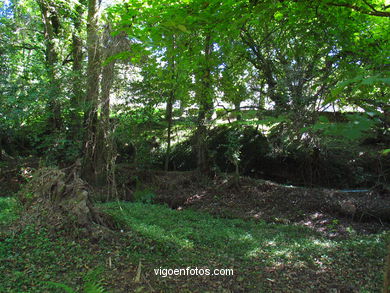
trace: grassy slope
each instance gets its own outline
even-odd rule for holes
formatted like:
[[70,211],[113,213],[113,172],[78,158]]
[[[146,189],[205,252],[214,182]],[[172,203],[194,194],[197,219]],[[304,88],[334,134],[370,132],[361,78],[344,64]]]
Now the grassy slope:
[[[83,277],[94,268],[103,267],[104,286],[112,292],[132,292],[138,288],[139,292],[151,291],[164,292],[231,292],[302,292],[314,287],[318,290],[331,287],[338,288],[355,288],[363,292],[379,292],[381,283],[383,258],[385,253],[384,235],[354,236],[347,240],[329,240],[303,227],[228,219],[215,218],[207,214],[187,210],[181,211],[172,210],[164,206],[133,203],[109,203],[102,206],[116,217],[123,230],[115,241],[95,243],[85,240],[74,241],[58,236],[54,237],[43,231],[36,231],[32,227],[19,234],[13,235],[9,232],[0,234],[0,269],[3,273],[0,277],[0,292],[64,292],[54,290],[44,281],[54,281],[67,284],[76,289],[82,288]],[[164,278],[160,276],[155,276],[153,270],[160,267],[167,268],[206,267],[210,269],[234,268],[234,276],[217,276],[191,277],[181,276]],[[0,198],[0,222],[4,225],[7,219],[14,218],[8,201]],[[139,261],[142,261],[141,282],[134,282]],[[9,210],[5,216],[4,210]],[[109,268],[109,258],[112,264]]]

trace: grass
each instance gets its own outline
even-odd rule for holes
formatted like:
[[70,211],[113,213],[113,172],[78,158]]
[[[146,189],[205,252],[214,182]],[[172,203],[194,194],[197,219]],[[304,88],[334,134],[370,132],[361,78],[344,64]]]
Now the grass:
[[15,198],[5,197],[0,197],[0,227],[5,226],[12,223],[12,222],[18,218],[17,212],[18,208],[18,204]]
[[[0,292],[66,292],[53,283],[66,283],[71,285],[76,291],[92,282],[85,281],[98,266],[99,261],[102,262],[98,255],[93,255],[93,251],[81,241],[71,241],[64,237],[49,234],[45,229],[37,229],[34,224],[30,224],[23,231],[15,233],[11,230],[0,232]],[[16,200],[12,198],[0,198],[0,228],[10,226],[18,217],[19,209]]]
[[[141,258],[157,267],[180,268],[187,267],[234,268],[236,276],[245,278],[247,289],[267,289],[260,277],[265,269],[273,270],[281,273],[274,275],[279,278],[283,278],[286,283],[291,283],[289,278],[294,278],[294,271],[304,271],[312,273],[320,278],[322,271],[326,279],[326,274],[334,274],[335,281],[352,285],[368,292],[375,292],[381,282],[382,274],[382,260],[385,254],[384,234],[376,235],[353,237],[347,240],[330,240],[304,227],[231,219],[214,218],[208,214],[189,210],[177,211],[158,205],[147,205],[136,203],[110,203],[105,205],[106,209],[124,226],[133,232],[133,241],[126,253],[135,262]],[[312,280],[306,280],[304,274],[300,280],[301,286],[306,289],[311,286]],[[269,274],[270,279],[274,281],[281,281],[272,279],[273,274]]]
[[[74,240],[58,235],[52,235],[31,225],[21,233],[15,234],[10,231],[0,233],[0,292],[65,292],[59,288],[55,289],[50,282],[65,284],[76,291],[81,293],[87,275],[96,268],[102,268],[103,285],[110,292],[146,292],[150,291],[165,292],[230,292],[224,290],[250,292],[302,292],[313,288],[317,290],[328,288],[333,284],[358,288],[362,292],[379,292],[382,280],[382,264],[385,253],[385,233],[366,236],[355,236],[345,240],[330,240],[304,227],[231,219],[216,218],[204,213],[188,210],[176,211],[164,206],[136,203],[108,203],[101,206],[114,216],[123,231],[117,231],[118,238],[114,241],[104,241],[93,243],[87,239]],[[234,268],[234,276],[216,277],[189,277],[181,276],[164,278],[154,274],[154,269],[159,268],[207,268],[211,269]],[[17,217],[15,202],[11,199],[0,199],[0,225],[8,225]],[[139,262],[142,262],[141,282],[135,282]]]

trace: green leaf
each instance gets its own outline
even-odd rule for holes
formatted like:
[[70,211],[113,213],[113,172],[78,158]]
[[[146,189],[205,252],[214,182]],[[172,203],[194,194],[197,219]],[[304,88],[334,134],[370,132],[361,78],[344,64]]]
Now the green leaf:
[[386,150],[382,150],[381,153],[382,155],[386,155],[390,154],[390,149],[384,149]]
[[279,11],[275,13],[274,16],[275,20],[279,21],[283,19],[284,15],[280,12]]
[[188,30],[184,25],[180,24],[176,26],[178,27],[177,28],[183,32],[188,33],[190,32]]

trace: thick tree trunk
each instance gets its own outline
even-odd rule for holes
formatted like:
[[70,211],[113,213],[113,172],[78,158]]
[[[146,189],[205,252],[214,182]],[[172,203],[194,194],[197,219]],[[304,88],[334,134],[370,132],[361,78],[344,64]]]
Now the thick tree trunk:
[[80,36],[81,30],[81,17],[84,9],[82,5],[78,5],[76,9],[77,14],[73,21],[75,30],[72,35],[72,50],[73,64],[72,68],[73,74],[72,88],[71,105],[71,113],[70,115],[72,128],[70,132],[73,139],[80,136],[80,131],[82,124],[82,119],[79,114],[82,109],[82,104],[85,94],[82,88],[82,64],[83,56],[82,45],[82,40]]
[[86,109],[85,118],[86,125],[88,128],[88,130],[96,128],[97,113],[99,94],[99,90],[101,66],[100,42],[98,32],[98,10],[97,0],[88,0],[88,13],[87,36],[87,51],[88,55],[87,74],[87,90],[85,102]]
[[102,70],[101,83],[101,90],[100,101],[101,107],[100,118],[98,122],[97,137],[97,141],[96,150],[99,155],[95,157],[95,170],[96,176],[101,183],[106,183],[108,178],[108,174],[113,162],[112,161],[114,154],[114,147],[112,139],[112,132],[110,120],[110,94],[114,79],[114,75],[115,61],[113,61],[108,64],[104,66]]
[[106,64],[102,66],[100,84],[100,97],[99,102],[101,109],[96,132],[97,139],[96,137],[95,153],[100,154],[93,157],[94,161],[93,161],[95,173],[95,183],[108,185],[109,189],[107,200],[116,196],[115,169],[116,151],[116,147],[113,135],[114,127],[111,122],[110,115],[110,95],[114,83],[116,71],[115,72],[116,59],[109,61],[111,62],[106,63],[109,58],[121,51],[128,49],[129,43],[122,33],[121,35],[111,36],[111,28],[108,24],[103,34],[101,55]]
[[49,79],[49,89],[48,94],[49,98],[48,105],[50,114],[49,119],[49,124],[52,131],[59,130],[62,125],[61,110],[59,101],[57,100],[60,92],[60,83],[58,79],[57,73],[56,66],[58,59],[58,55],[55,48],[54,39],[58,35],[59,31],[59,22],[58,17],[53,7],[50,7],[49,3],[45,0],[37,0],[41,13],[42,21],[44,25],[44,35],[46,47],[46,65],[47,75]]
[[97,126],[97,116],[99,97],[99,90],[101,66],[100,49],[100,42],[98,32],[98,15],[99,9],[97,0],[88,0],[87,40],[88,63],[87,68],[87,89],[85,103],[84,121],[86,132],[84,140],[84,158],[82,172],[83,178],[90,182],[96,182],[96,176],[97,172],[95,162],[98,155],[97,150],[98,131]]
[[236,101],[234,104],[235,109],[236,121],[242,121],[242,115],[240,106],[241,102],[240,101]]
[[[109,187],[109,193],[106,199],[113,198],[116,194],[115,171],[116,149],[113,137],[113,131],[110,118],[110,95],[115,76],[115,68],[116,60],[114,60],[103,66],[102,70],[100,99],[101,111],[99,123],[97,147],[97,151],[100,155],[97,157],[95,162],[97,177],[101,183],[106,183]],[[113,54],[115,54],[117,49],[115,40],[110,35],[111,31],[109,27],[107,27],[104,33],[102,55],[105,60]]]
[[[113,85],[115,73],[116,58],[108,63],[103,66],[102,74],[101,87],[101,95],[100,102],[102,106],[102,112],[101,117],[104,122],[109,123],[110,111],[110,93]],[[104,32],[103,41],[103,49],[102,51],[103,59],[106,60],[110,57],[120,52],[120,45],[121,39],[120,35],[113,37],[111,35],[111,29],[108,24]]]
[[[83,177],[94,184],[103,184],[107,183],[112,187],[115,192],[115,178],[114,174],[116,153],[115,146],[112,135],[113,129],[110,118],[110,95],[115,76],[115,60],[110,61],[102,67],[102,60],[106,60],[110,57],[118,53],[122,50],[128,49],[129,43],[122,33],[112,38],[110,26],[108,24],[103,35],[103,49],[101,49],[101,43],[99,37],[97,19],[98,9],[97,0],[89,0],[88,13],[88,34],[87,39],[88,55],[87,80],[87,87],[85,119],[87,134],[85,142],[85,146],[83,170]],[[97,115],[99,104],[101,106],[100,121]]]

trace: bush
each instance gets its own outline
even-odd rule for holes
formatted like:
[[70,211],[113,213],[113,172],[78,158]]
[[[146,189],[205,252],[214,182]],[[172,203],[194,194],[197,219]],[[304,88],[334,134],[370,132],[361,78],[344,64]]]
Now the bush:
[[169,168],[174,170],[185,171],[192,170],[196,168],[197,161],[196,158],[195,142],[195,137],[191,136],[190,138],[173,146],[170,157]]
[[[234,155],[239,162],[240,171],[245,174],[249,173],[255,169],[259,169],[263,163],[267,160],[266,157],[270,150],[267,138],[254,128],[249,126],[235,125],[222,125],[214,128],[208,134],[208,148],[211,159],[214,166],[222,171],[227,172],[234,171],[235,167],[232,157]],[[170,168],[176,170],[192,170],[196,168],[196,151],[195,147],[196,139],[195,134],[188,139],[175,145],[172,150],[170,162]]]
[[[224,125],[212,129],[209,134],[208,144],[211,155],[215,165],[217,167],[224,171],[230,172],[234,170],[234,164],[229,154],[232,152],[232,149],[238,149],[235,151],[239,151],[239,163],[240,173],[247,174],[255,170],[259,170],[266,160],[267,154],[269,153],[270,149],[267,139],[261,132],[250,126],[235,125],[235,126]],[[234,136],[234,140],[230,139]]]

